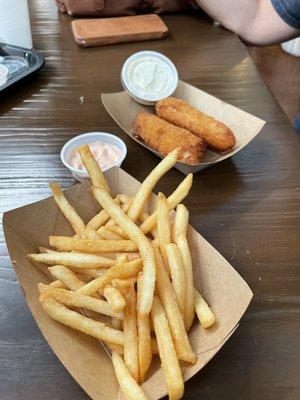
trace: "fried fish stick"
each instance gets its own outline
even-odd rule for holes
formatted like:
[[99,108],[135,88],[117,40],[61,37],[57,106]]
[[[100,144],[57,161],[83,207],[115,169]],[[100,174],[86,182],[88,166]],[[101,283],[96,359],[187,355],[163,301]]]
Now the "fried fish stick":
[[144,142],[163,155],[167,154],[178,147],[180,149],[179,153],[178,160],[190,164],[195,164],[199,163],[205,150],[205,145],[202,139],[197,137],[187,130],[169,123],[163,119],[149,113],[141,112],[135,118],[133,122],[133,132],[134,136],[141,138]]
[[169,97],[156,103],[156,112],[158,116],[171,123],[177,126],[188,130],[201,139],[206,143],[207,147],[219,151],[226,151],[234,147],[236,142],[234,134],[226,125],[210,116],[209,116],[194,108],[184,101],[173,97]]

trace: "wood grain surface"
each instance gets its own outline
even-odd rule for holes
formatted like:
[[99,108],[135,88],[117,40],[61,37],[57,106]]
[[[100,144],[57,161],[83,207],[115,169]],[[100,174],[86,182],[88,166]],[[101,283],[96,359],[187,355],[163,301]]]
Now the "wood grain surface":
[[263,78],[271,91],[293,124],[300,110],[300,58],[286,53],[279,44],[273,46],[261,47],[248,47],[247,50],[254,61]]
[[[135,143],[117,127],[100,103],[100,93],[121,90],[120,69],[125,59],[136,51],[146,49],[161,51],[174,61],[182,79],[267,121],[262,133],[239,154],[196,175],[192,191],[186,202],[191,211],[191,224],[229,260],[253,290],[254,298],[237,331],[216,357],[195,377],[186,385],[185,399],[226,400],[295,400],[300,398],[300,349],[299,342],[300,320],[299,244],[300,208],[299,139],[287,118],[266,87],[239,40],[232,34],[212,25],[200,16],[167,16],[163,18],[171,32],[165,40],[88,49],[78,49],[72,38],[69,16],[58,14],[52,0],[31,0],[30,5],[34,45],[46,56],[46,67],[30,82],[0,98],[0,212],[33,202],[50,195],[47,181],[55,179],[65,188],[76,182],[60,161],[59,152],[64,143],[76,134],[91,131],[107,131],[119,135],[128,145],[128,155],[123,165],[124,169],[141,181],[158,161],[156,157]],[[43,338],[30,314],[10,263],[1,229],[0,289],[0,400],[62,399],[68,400],[89,398],[64,369]],[[177,171],[172,169],[155,189],[170,193],[184,176]]]

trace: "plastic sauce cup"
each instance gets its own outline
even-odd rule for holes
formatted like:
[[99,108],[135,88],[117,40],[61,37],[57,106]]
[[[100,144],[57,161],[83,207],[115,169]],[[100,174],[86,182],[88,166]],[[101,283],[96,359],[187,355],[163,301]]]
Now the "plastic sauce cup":
[[[141,51],[134,54],[127,59],[123,65],[121,72],[121,82],[125,91],[137,102],[144,105],[153,105],[158,101],[170,96],[174,93],[178,85],[178,73],[176,68],[172,61],[169,58],[158,52],[152,51]],[[151,86],[153,82],[151,75],[159,80],[161,85],[168,80],[167,86],[161,89],[151,90]],[[134,66],[136,67],[136,76],[139,76],[139,82],[133,77],[132,81],[130,71],[131,73]],[[156,62],[158,67],[153,67]],[[147,72],[149,76],[147,79]],[[153,65],[151,66],[151,61]]]
[[70,155],[73,150],[83,145],[92,143],[96,141],[101,141],[101,142],[117,146],[121,150],[121,154],[120,158],[115,165],[113,165],[103,170],[103,172],[115,166],[120,167],[125,158],[127,154],[127,148],[124,142],[117,136],[109,133],[101,132],[89,132],[91,133],[86,133],[76,136],[67,142],[66,142],[61,151],[60,155],[62,163],[71,171],[75,179],[82,182],[89,178],[89,176],[86,170],[77,169],[71,166],[69,162]]

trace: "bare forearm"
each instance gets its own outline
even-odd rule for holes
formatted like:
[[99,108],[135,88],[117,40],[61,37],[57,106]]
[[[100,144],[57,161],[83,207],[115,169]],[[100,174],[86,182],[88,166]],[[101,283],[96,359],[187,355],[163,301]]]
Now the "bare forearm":
[[221,23],[226,28],[236,33],[245,40],[256,45],[267,45],[283,41],[296,36],[300,32],[285,23],[277,13],[274,8],[270,0],[196,0],[200,7],[213,18]]
[[196,0],[200,7],[209,15],[214,19],[222,24],[226,28],[236,33],[240,32],[242,28],[246,29],[247,26],[249,26],[256,16],[259,4],[259,0]]

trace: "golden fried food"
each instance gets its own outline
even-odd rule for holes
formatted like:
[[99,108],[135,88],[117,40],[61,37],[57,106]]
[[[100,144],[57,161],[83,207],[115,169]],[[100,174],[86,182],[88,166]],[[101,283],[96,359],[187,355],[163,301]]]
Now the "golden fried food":
[[158,117],[149,113],[144,112],[140,112],[135,118],[133,122],[133,133],[136,137],[140,137],[143,141],[155,150],[164,155],[167,154],[176,148],[180,148],[178,160],[190,164],[195,164],[199,163],[205,150],[204,142],[190,132],[184,129],[169,123]]
[[[178,400],[183,397],[184,387],[185,367],[181,362],[195,364],[198,357],[192,347],[195,337],[194,332],[188,335],[196,314],[202,327],[206,329],[215,324],[216,318],[206,301],[194,286],[192,259],[187,237],[189,213],[185,206],[181,203],[191,188],[193,177],[190,173],[168,198],[159,192],[155,209],[150,208],[152,215],[148,215],[148,205],[152,205],[151,192],[158,181],[176,162],[180,153],[177,138],[182,141],[184,149],[189,149],[196,154],[192,144],[186,147],[186,137],[191,136],[198,150],[203,149],[202,140],[185,129],[177,127],[151,114],[141,113],[136,119],[136,125],[148,138],[157,139],[160,151],[164,151],[162,137],[169,146],[172,142],[176,148],[165,157],[146,178],[132,198],[122,193],[113,198],[103,183],[91,188],[93,195],[104,208],[87,225],[68,202],[57,184],[52,184],[55,201],[75,231],[76,236],[49,236],[49,244],[58,250],[39,247],[40,254],[28,254],[28,258],[36,265],[40,263],[52,265],[46,268],[55,280],[49,284],[38,283],[39,301],[43,309],[56,321],[100,340],[112,351],[112,359],[117,380],[126,400],[147,400],[139,383],[144,381],[154,355],[159,356],[170,400]],[[87,170],[93,185],[95,179],[94,158]],[[138,257],[129,262],[133,255]],[[176,213],[169,214],[176,207]]]
[[159,117],[177,126],[188,130],[198,137],[204,140],[208,148],[218,151],[226,151],[234,147],[236,142],[234,134],[226,125],[210,116],[209,116],[194,108],[184,101],[176,98],[169,97],[156,103],[156,112]]

